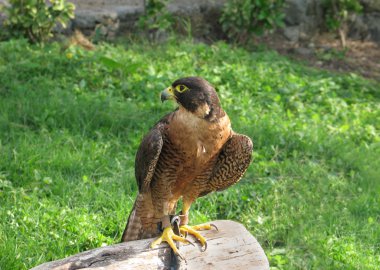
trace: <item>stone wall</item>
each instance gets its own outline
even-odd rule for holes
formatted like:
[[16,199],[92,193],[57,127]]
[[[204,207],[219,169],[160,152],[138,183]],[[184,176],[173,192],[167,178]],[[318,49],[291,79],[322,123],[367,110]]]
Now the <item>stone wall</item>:
[[301,41],[305,41],[309,39],[313,36],[318,33],[323,23],[323,14],[321,6],[320,1],[316,0],[287,0],[286,2],[285,15],[285,23],[286,27],[282,31],[283,35],[290,41],[296,42]]
[[[101,26],[106,35],[112,35],[128,32],[132,32],[136,30],[136,22],[138,18],[144,11],[144,0],[94,0],[90,1],[84,0],[71,0],[76,6],[76,16],[70,28],[78,28],[86,32],[93,30],[97,25]],[[189,19],[192,24],[192,31],[196,36],[205,38],[212,33],[213,38],[220,37],[221,30],[218,21],[222,7],[226,0],[215,0],[211,1],[203,0],[194,0],[190,1],[184,0],[172,0],[169,4],[168,9],[177,16],[179,16],[184,19]]]
[[361,0],[364,8],[363,13],[355,18],[351,24],[350,33],[349,33],[351,38],[360,39],[370,39],[380,43],[380,0]]
[[[326,30],[324,25],[323,12],[321,4],[321,0],[286,0],[287,4],[285,11],[285,20],[286,26],[282,31],[284,35],[288,40],[296,42],[310,39],[316,33]],[[350,17],[348,34],[349,38],[365,40],[372,40],[380,43],[380,0],[360,0],[364,8],[362,14],[354,15],[351,19]]]
[[[106,35],[114,35],[119,33],[135,31],[135,23],[144,10],[144,0],[71,0],[76,6],[76,16],[72,23],[71,28],[78,28],[86,32],[93,31],[97,25],[103,27]],[[321,0],[286,0],[285,17],[286,27],[279,31],[289,40],[295,42],[310,40],[315,34],[323,30],[323,10],[321,6]],[[226,0],[194,0],[190,1],[186,0],[171,0],[168,9],[178,16],[191,19],[193,32],[196,36],[217,38],[222,37],[220,26],[218,22],[222,7]],[[356,39],[360,39],[373,40],[380,43],[380,0],[361,0],[364,7],[363,13],[351,19],[349,31],[349,37]],[[0,0],[0,3],[6,1]]]

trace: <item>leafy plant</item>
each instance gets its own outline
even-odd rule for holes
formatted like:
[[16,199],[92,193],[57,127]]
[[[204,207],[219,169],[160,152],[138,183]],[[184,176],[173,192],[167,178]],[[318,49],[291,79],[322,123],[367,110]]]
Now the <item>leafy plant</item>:
[[363,8],[359,0],[323,0],[323,6],[325,10],[325,20],[327,28],[331,31],[338,31],[341,42],[342,47],[345,48],[346,46],[346,37],[348,20],[352,14],[359,13],[361,12]]
[[171,13],[167,9],[167,5],[170,0],[144,0],[144,9],[145,7],[144,15],[139,18],[138,22],[138,26],[141,30],[146,31],[154,36],[156,36],[160,32],[164,32],[170,29],[173,25],[173,19]]
[[5,12],[7,18],[4,22],[4,26],[8,29],[8,36],[24,37],[28,38],[33,43],[40,43],[45,41],[52,36],[52,30],[58,23],[65,28],[68,20],[74,18],[74,11],[75,7],[74,4],[66,2],[65,0],[51,0],[47,1],[43,0],[8,0],[9,5],[3,6],[2,8]]
[[224,6],[220,20],[223,29],[231,39],[235,39],[240,43],[245,43],[251,35],[262,35],[265,31],[274,29],[285,24],[283,23],[284,15],[283,10],[284,4],[284,0],[229,0]]

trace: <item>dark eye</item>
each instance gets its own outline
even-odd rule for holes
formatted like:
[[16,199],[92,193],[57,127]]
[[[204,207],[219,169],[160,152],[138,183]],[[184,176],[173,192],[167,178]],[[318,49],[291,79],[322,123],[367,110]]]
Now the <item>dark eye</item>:
[[177,85],[175,88],[177,89],[175,90],[181,93],[189,89],[184,85],[180,84],[181,85]]

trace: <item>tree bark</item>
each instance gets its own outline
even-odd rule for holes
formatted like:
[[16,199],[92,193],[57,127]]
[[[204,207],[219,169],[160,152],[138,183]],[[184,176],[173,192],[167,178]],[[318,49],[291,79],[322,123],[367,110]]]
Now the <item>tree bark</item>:
[[259,270],[269,270],[269,264],[264,252],[257,240],[246,230],[244,226],[236,222],[230,221],[212,221],[218,227],[219,231],[213,230],[201,232],[207,239],[208,247],[206,251],[202,252],[199,243],[189,235],[188,237],[195,245],[180,246],[180,252],[186,258],[186,262],[180,259],[172,256],[170,248],[165,244],[161,244],[158,248],[150,249],[149,245],[154,239],[146,239],[122,243],[83,252],[61,260],[45,263],[34,268],[31,270],[68,270],[85,269],[94,270],[135,269],[185,269],[189,270],[194,269],[198,270],[203,269],[223,269],[244,270],[248,269]]

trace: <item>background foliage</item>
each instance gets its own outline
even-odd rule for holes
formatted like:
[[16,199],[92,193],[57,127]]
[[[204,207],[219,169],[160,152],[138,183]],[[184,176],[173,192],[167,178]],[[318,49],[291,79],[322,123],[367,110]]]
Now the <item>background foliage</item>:
[[153,45],[123,42],[124,45],[100,45],[95,52],[72,47],[63,52],[59,44],[48,44],[43,49],[21,40],[0,43],[0,269],[26,269],[46,261],[58,259],[84,250],[119,242],[136,193],[134,174],[134,155],[143,135],[163,115],[174,108],[173,104],[159,102],[159,92],[180,76],[201,75],[216,85],[223,105],[232,120],[234,130],[249,135],[255,143],[254,160],[242,181],[224,192],[213,194],[197,201],[190,214],[191,224],[217,219],[230,219],[240,221],[256,236],[268,255],[273,269],[377,269],[380,264],[380,185],[379,84],[362,78],[354,74],[340,75],[308,68],[271,52],[251,52],[220,43],[209,46],[178,41],[175,37],[163,45]]
[[70,3],[65,0],[51,0],[47,1],[43,0],[8,0],[8,5],[1,7],[0,11],[4,11],[6,15],[6,19],[4,25],[7,31],[7,35],[11,37],[25,37],[34,43],[40,43],[45,41],[52,37],[52,30],[58,23],[65,28],[68,21],[74,17],[74,11],[75,7],[74,4]]
[[223,29],[227,34],[229,38],[241,43],[246,43],[248,39],[254,35],[262,35],[266,30],[271,30],[284,25],[283,21],[284,17],[283,9],[285,0],[228,0],[224,6],[220,20]]
[[148,37],[155,39],[160,33],[171,30],[174,22],[173,16],[172,15],[167,8],[167,5],[170,0],[147,0],[143,2],[145,3],[144,15],[140,16],[137,24],[139,28],[149,34]]
[[346,38],[348,25],[347,25],[350,18],[353,14],[357,14],[361,12],[363,8],[359,0],[323,0],[322,5],[324,9],[325,24],[330,31],[337,31],[340,37],[342,47],[346,47]]

